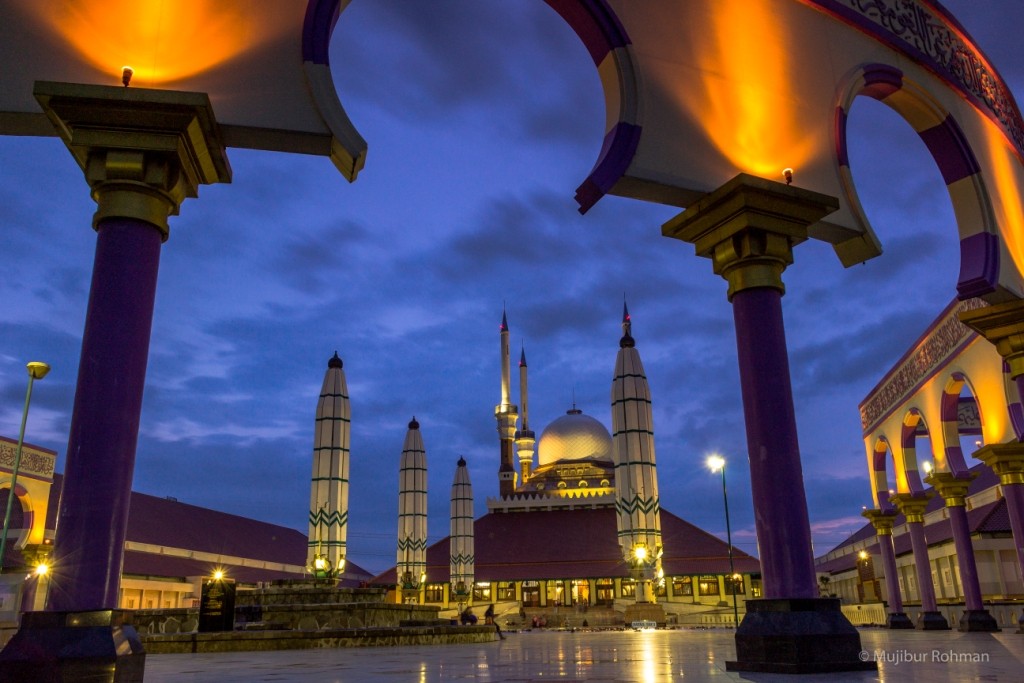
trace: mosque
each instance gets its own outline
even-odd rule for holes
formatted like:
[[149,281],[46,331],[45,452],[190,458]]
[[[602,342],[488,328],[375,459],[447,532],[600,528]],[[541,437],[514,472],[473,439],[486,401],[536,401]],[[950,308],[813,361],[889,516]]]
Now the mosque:
[[[759,560],[733,547],[720,540],[659,506],[650,392],[631,329],[631,318],[625,308],[611,394],[612,435],[601,421],[574,406],[543,429],[538,440],[530,424],[526,353],[523,349],[519,362],[519,406],[511,402],[509,327],[504,313],[500,329],[501,357],[501,395],[494,411],[498,433],[498,496],[487,499],[487,514],[473,521],[469,554],[474,558],[470,572],[471,594],[456,594],[450,568],[463,551],[456,551],[451,535],[428,546],[414,571],[407,571],[400,552],[398,565],[374,578],[372,583],[396,587],[396,600],[411,593],[398,577],[421,576],[417,600],[449,609],[465,602],[480,604],[500,603],[508,614],[520,608],[534,612],[560,609],[578,618],[584,609],[605,607],[623,611],[637,604],[660,604],[669,618],[706,620],[699,623],[732,623],[732,593],[741,611],[745,600],[761,596]],[[464,461],[460,461],[455,481],[466,478]],[[419,424],[412,423],[410,433],[418,432]]]

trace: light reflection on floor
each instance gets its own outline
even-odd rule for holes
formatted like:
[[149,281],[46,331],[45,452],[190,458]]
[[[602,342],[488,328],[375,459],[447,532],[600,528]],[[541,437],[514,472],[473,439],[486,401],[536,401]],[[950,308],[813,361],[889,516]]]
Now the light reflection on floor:
[[869,683],[990,681],[1024,681],[1024,635],[1011,632],[994,634],[947,632],[889,631],[874,629],[860,632],[866,656],[879,660],[879,671],[794,677],[764,674],[742,674],[725,671],[725,663],[736,655],[731,630],[696,630],[627,632],[538,632],[510,633],[504,641],[475,645],[463,645],[182,655],[151,655],[147,657],[145,683],[294,683],[360,683],[364,681],[507,681],[537,683],[548,681],[602,683],[679,681],[683,683],[746,681],[769,683],[794,679],[806,683]]

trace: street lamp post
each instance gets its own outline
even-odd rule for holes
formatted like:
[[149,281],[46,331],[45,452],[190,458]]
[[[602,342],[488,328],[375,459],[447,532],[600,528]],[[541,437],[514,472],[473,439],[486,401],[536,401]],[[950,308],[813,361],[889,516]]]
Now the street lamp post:
[[713,455],[708,457],[707,462],[709,469],[713,472],[721,471],[722,479],[722,485],[726,524],[729,564],[730,569],[729,584],[731,588],[734,617],[734,628],[738,628],[738,611],[736,593],[736,583],[733,554],[733,546],[731,540],[731,531],[727,493],[725,470],[725,459],[718,455]]
[[34,381],[43,378],[50,371],[50,366],[43,362],[32,361],[27,364],[29,379],[14,461],[12,471],[9,496],[8,496],[0,541],[0,572],[2,572],[13,502],[16,495],[17,476],[19,471],[23,448],[24,436]]

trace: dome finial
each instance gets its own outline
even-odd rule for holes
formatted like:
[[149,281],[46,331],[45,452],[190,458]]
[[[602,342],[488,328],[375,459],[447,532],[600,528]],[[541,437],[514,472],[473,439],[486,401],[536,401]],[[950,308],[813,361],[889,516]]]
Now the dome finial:
[[420,426],[414,415],[409,423],[407,427],[411,430],[418,430]]
[[343,363],[339,356],[337,351],[335,350],[333,357],[328,360],[328,368],[343,368]]
[[457,463],[458,468],[459,467],[464,467],[466,466],[466,462],[464,458],[461,455]]

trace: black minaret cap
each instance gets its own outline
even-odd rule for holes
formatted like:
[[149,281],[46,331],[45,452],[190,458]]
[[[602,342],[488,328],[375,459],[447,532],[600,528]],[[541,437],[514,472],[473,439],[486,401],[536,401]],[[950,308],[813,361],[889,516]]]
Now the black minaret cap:
[[328,368],[339,368],[339,369],[343,367],[343,363],[338,354],[335,350],[333,357],[328,360]]
[[460,457],[457,463],[458,468],[459,467],[464,467],[466,466],[466,462],[464,458],[465,457]]
[[525,349],[524,345],[521,349],[521,357],[519,362],[519,366],[522,367],[527,367],[527,363],[525,353]]
[[418,430],[420,426],[419,422],[416,419],[414,415],[412,419],[409,423],[407,427],[411,430]]
[[624,299],[623,310],[623,318],[622,322],[623,336],[620,340],[620,348],[631,348],[635,347],[635,342],[631,335],[631,321],[626,302]]
[[503,308],[503,313],[502,320],[500,328],[500,331],[504,332],[509,330],[506,312]]

